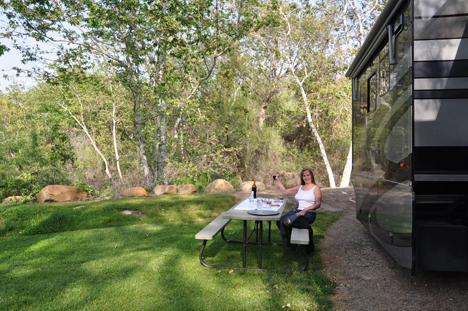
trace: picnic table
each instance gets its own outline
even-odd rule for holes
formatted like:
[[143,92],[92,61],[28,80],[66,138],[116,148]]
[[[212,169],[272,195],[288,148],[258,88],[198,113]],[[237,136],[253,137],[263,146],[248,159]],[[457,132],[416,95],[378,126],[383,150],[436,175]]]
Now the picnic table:
[[[289,271],[290,270],[267,269],[263,269],[262,264],[262,255],[263,245],[283,245],[283,243],[275,243],[271,242],[271,222],[280,220],[282,216],[287,202],[287,198],[278,199],[273,199],[272,205],[280,205],[278,206],[264,205],[259,208],[250,202],[248,197],[240,201],[230,209],[219,216],[196,235],[196,238],[204,241],[199,254],[200,263],[205,267],[243,269],[263,270]],[[243,263],[242,267],[214,265],[207,264],[203,259],[203,254],[208,240],[213,240],[218,233],[221,233],[222,238],[228,243],[243,243]],[[231,220],[243,220],[243,240],[229,240],[224,235],[224,230]],[[258,245],[259,249],[258,264],[258,268],[247,267],[246,262],[246,251],[249,244]],[[291,243],[305,245],[309,244],[309,237],[307,229],[301,229],[293,228],[291,239]],[[250,241],[247,235],[247,225],[248,221],[255,221],[254,227],[255,241]],[[268,224],[268,240],[266,243],[263,238],[263,223],[265,220]],[[305,260],[305,264],[300,271],[304,271],[308,265],[308,256],[304,247],[303,252]]]

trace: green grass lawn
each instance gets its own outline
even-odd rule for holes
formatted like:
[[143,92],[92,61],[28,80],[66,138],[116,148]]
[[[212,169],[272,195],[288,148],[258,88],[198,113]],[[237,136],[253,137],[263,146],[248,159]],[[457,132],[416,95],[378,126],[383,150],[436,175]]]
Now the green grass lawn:
[[[154,198],[112,200],[59,204],[9,205],[0,207],[0,310],[277,310],[289,304],[291,310],[330,310],[333,304],[329,298],[336,285],[321,274],[321,260],[317,252],[311,255],[308,269],[305,273],[221,269],[205,268],[199,263],[198,256],[202,242],[194,238],[195,234],[221,213],[235,204],[234,196],[218,195],[192,195],[188,196],[166,196]],[[210,264],[225,264],[242,265],[242,244],[226,244],[219,235],[214,241],[209,242],[203,258]],[[264,268],[300,268],[303,264],[302,252],[291,253],[285,246],[264,245],[263,264]],[[319,253],[323,232],[337,218],[320,212],[314,225],[314,240]],[[242,221],[231,221],[225,232],[228,239],[242,239]],[[256,267],[258,259],[258,246],[248,245],[247,266]],[[122,210],[139,210],[142,215],[122,215]],[[278,242],[282,241],[274,224],[272,239]]]

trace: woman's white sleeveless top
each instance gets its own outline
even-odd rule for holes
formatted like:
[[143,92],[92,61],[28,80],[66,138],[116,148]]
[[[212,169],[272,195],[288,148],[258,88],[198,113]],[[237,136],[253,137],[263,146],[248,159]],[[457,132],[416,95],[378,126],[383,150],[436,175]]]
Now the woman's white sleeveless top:
[[[315,195],[313,191],[314,190],[316,186],[315,186],[311,189],[306,191],[302,190],[302,184],[299,189],[297,195],[296,193],[295,198],[298,202],[299,203],[298,210],[302,210],[306,208],[315,204]],[[315,210],[314,210],[310,212],[315,212]]]

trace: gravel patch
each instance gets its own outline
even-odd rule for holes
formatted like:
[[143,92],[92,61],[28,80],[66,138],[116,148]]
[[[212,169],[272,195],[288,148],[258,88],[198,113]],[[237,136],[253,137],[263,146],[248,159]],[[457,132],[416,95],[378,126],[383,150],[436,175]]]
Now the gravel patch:
[[368,232],[355,217],[354,192],[350,187],[346,189],[323,189],[323,207],[330,205],[334,210],[324,208],[319,210],[341,216],[327,231],[321,249],[325,274],[337,283],[337,289],[333,299],[335,303],[335,310],[468,310],[468,273],[421,271],[413,277],[410,270],[401,267]]

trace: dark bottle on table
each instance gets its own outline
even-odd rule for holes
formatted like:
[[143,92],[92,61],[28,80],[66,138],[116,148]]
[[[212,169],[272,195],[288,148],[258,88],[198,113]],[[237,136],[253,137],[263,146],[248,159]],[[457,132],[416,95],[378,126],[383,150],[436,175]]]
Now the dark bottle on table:
[[254,199],[258,198],[257,197],[256,195],[257,189],[257,188],[255,180],[253,182],[252,190]]

